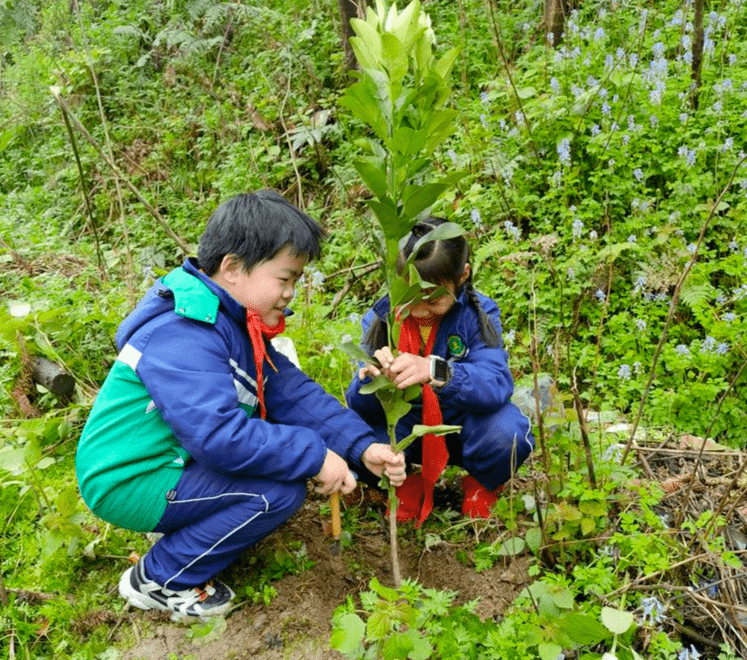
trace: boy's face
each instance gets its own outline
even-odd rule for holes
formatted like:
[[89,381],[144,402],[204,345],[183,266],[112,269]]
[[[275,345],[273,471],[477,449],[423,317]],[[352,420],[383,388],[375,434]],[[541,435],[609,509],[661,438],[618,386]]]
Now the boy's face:
[[265,325],[274,326],[278,324],[283,314],[283,310],[293,298],[295,293],[295,285],[302,274],[307,261],[306,257],[295,255],[287,245],[273,259],[259,263],[247,274],[239,262],[226,257],[213,278],[219,284],[233,297],[245,307],[257,313]]

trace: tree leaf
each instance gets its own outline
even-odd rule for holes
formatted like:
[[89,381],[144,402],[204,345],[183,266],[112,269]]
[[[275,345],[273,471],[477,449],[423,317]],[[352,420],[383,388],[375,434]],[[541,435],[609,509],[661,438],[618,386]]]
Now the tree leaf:
[[[410,256],[407,261],[408,264],[413,262],[417,253],[423,245],[429,242],[437,240],[446,240],[463,235],[466,231],[459,225],[452,222],[446,222],[436,227],[420,238],[414,245]],[[403,240],[406,244],[409,234]]]
[[350,657],[360,657],[360,653],[363,649],[362,644],[366,628],[366,624],[357,614],[348,612],[343,614],[336,619],[334,628],[331,635],[330,644],[333,648]]
[[538,652],[541,660],[557,660],[562,651],[562,647],[555,643],[543,642],[538,645]]
[[524,539],[517,537],[512,537],[503,542],[498,549],[498,556],[515,556],[523,552],[526,546]]
[[449,188],[449,185],[442,183],[431,183],[420,186],[415,186],[408,196],[403,195],[404,204],[406,217],[413,218],[426,209],[430,208],[442,193]]
[[594,645],[610,637],[610,631],[595,618],[591,616],[577,612],[570,612],[559,618],[557,624],[560,629],[567,634],[570,639],[575,643],[580,645],[589,646]]
[[370,363],[372,359],[359,345],[351,341],[348,341],[336,347],[347,355],[360,363]]
[[377,198],[389,206],[391,206],[391,201],[387,195],[388,191],[386,179],[386,175],[382,168],[369,160],[359,160],[354,163],[355,168],[363,180],[364,183]]
[[458,46],[449,50],[441,56],[441,58],[434,63],[432,69],[437,72],[442,79],[447,79],[456,60],[462,48]]
[[379,375],[370,382],[363,385],[360,389],[360,393],[364,395],[375,393],[386,387],[397,388],[390,379],[383,375]]
[[553,603],[558,607],[562,609],[572,609],[575,603],[573,593],[567,588],[556,587],[551,589],[551,595]]
[[367,22],[357,18],[352,18],[350,23],[357,36],[351,37],[350,42],[357,59],[362,69],[375,69],[381,61],[382,57],[382,49],[381,36],[375,28]]
[[538,527],[533,527],[526,531],[525,540],[530,549],[535,555],[538,554],[540,548],[542,543],[542,530]]
[[608,630],[614,634],[621,635],[628,631],[634,621],[633,614],[627,611],[604,606],[602,609],[601,614],[602,623]]
[[386,660],[406,660],[410,654],[414,649],[414,645],[411,638],[404,633],[395,631],[385,639],[382,651],[382,657]]
[[389,73],[389,78],[392,83],[398,83],[406,75],[408,66],[408,57],[401,42],[395,35],[386,33],[381,35],[382,57],[382,63]]

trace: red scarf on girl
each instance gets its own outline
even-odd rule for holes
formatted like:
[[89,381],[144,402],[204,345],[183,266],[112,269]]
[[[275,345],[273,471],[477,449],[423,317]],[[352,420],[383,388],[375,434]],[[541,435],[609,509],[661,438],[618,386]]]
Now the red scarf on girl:
[[[424,488],[424,498],[416,527],[420,527],[433,509],[433,491],[435,484],[447,465],[449,455],[443,435],[426,434],[422,439],[422,476]],[[420,321],[409,314],[402,323],[398,346],[399,351],[426,357],[430,355],[434,345],[440,319],[431,317]],[[423,424],[429,426],[442,425],[443,419],[438,398],[430,385],[424,383],[422,396],[423,404]],[[419,325],[430,325],[431,329],[425,347],[422,347],[422,338]]]
[[256,371],[257,395],[259,402],[261,419],[266,419],[266,411],[263,387],[263,378],[262,369],[265,358],[272,368],[277,372],[277,368],[275,367],[266,351],[266,347],[265,340],[269,340],[283,332],[285,328],[285,317],[281,316],[279,323],[275,326],[268,326],[263,323],[259,315],[254,311],[247,309],[246,317],[247,329],[251,341]]

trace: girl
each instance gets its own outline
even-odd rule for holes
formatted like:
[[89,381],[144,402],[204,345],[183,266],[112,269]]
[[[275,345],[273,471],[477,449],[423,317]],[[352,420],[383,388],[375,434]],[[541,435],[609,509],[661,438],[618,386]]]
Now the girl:
[[[530,421],[510,400],[513,390],[513,382],[501,340],[499,310],[495,302],[472,288],[468,244],[462,235],[453,239],[431,241],[421,246],[413,262],[422,279],[446,289],[445,295],[425,299],[412,306],[402,325],[397,355],[387,345],[388,296],[379,300],[363,319],[363,347],[382,367],[365,364],[346,392],[347,403],[370,424],[381,441],[388,442],[384,412],[375,394],[360,394],[361,386],[382,372],[400,389],[422,383],[422,396],[412,402],[412,409],[397,423],[396,432],[398,440],[410,434],[413,424],[450,424],[462,426],[461,432],[444,437],[429,435],[414,442],[405,452],[409,465],[421,464],[421,472],[410,474],[397,491],[399,500],[398,521],[417,520],[417,527],[426,519],[433,507],[433,487],[447,464],[460,465],[470,474],[462,480],[464,495],[462,511],[466,517],[489,517],[497,498],[496,491],[526,459],[535,446]],[[416,225],[399,258],[398,266],[402,270],[417,241],[446,220],[433,217]]]

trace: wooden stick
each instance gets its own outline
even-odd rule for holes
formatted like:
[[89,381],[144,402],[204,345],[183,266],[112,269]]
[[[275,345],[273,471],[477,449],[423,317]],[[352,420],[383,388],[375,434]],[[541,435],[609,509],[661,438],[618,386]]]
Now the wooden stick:
[[332,524],[332,530],[333,538],[338,542],[341,538],[341,525],[340,502],[340,497],[339,493],[332,493],[330,497],[331,514]]

